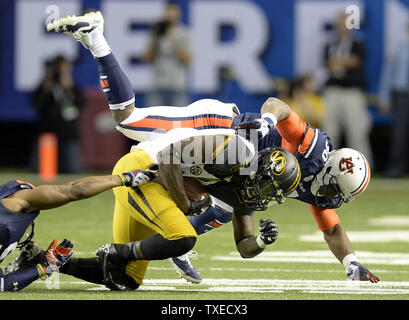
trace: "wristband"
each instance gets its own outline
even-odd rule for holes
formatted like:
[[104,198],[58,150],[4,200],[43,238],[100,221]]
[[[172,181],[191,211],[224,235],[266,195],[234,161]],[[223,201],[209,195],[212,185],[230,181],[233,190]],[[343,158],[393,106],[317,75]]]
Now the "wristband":
[[277,118],[271,113],[265,113],[263,114],[262,115],[262,119],[266,120],[267,121],[271,124],[275,124],[273,125],[276,126],[278,121],[277,122]]
[[345,267],[346,269],[352,261],[358,261],[358,258],[354,255],[356,254],[351,253],[347,255],[343,258],[342,262]]
[[42,265],[39,263],[37,265],[36,263],[37,270],[39,274],[39,278],[43,280],[45,280],[47,277],[46,268]]
[[119,174],[120,179],[121,177],[122,185],[125,186],[126,184],[126,180],[124,176],[122,175],[124,174]]
[[262,240],[260,235],[259,234],[256,238],[257,245],[262,249],[265,249],[267,246],[267,244]]

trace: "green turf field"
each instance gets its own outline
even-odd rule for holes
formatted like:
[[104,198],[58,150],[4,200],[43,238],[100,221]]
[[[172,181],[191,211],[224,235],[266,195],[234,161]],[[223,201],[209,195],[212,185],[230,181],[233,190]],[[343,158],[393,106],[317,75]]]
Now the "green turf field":
[[[409,293],[409,180],[386,180],[373,178],[366,192],[350,204],[340,208],[338,212],[355,250],[362,263],[382,279],[378,284],[347,282],[345,268],[335,259],[327,248],[308,208],[305,204],[289,199],[281,206],[273,206],[268,212],[256,214],[256,219],[270,217],[278,223],[280,230],[279,239],[255,259],[246,260],[239,257],[234,244],[231,223],[200,237],[195,247],[199,258],[192,261],[205,279],[198,285],[189,284],[177,277],[176,273],[168,261],[152,261],[146,277],[145,285],[135,292],[111,292],[100,286],[82,281],[69,276],[57,274],[47,281],[39,280],[20,292],[0,294],[0,299],[59,300],[114,300],[118,299],[147,300],[316,300],[328,299],[335,300],[408,300]],[[75,203],[56,209],[43,212],[36,221],[34,240],[44,248],[55,238],[68,238],[74,243],[75,255],[79,257],[92,257],[99,246],[112,241],[112,231],[113,193],[109,191],[96,197]],[[0,184],[15,178],[24,179],[40,185],[36,175],[1,173]],[[70,176],[60,176],[57,182],[62,183],[78,177]],[[2,269],[17,255],[16,251],[2,263]]]

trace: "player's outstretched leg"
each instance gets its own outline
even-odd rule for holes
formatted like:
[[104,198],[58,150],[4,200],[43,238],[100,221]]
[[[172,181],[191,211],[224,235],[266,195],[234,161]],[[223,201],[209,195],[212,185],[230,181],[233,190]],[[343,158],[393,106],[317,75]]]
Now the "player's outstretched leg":
[[51,22],[47,25],[47,32],[59,32],[70,36],[81,43],[85,48],[89,49],[97,63],[101,86],[104,93],[108,101],[110,108],[113,112],[114,121],[118,124],[128,117],[134,110],[135,95],[131,83],[128,78],[122,70],[114,56],[110,47],[103,34],[104,26],[104,20],[102,14],[99,12],[91,12],[81,16],[69,16],[58,19]]

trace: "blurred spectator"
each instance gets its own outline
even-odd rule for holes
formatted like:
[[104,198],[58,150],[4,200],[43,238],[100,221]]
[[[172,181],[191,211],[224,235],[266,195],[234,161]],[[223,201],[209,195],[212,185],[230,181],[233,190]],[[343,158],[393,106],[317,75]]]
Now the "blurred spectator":
[[394,123],[392,131],[388,167],[386,174],[387,178],[399,178],[405,175],[408,165],[409,125],[409,24],[407,28],[408,37],[406,41],[399,46],[391,59],[385,63],[380,86],[379,102],[382,112],[386,113],[391,112],[394,116]]
[[335,29],[336,35],[335,40],[326,44],[324,52],[324,62],[328,75],[323,94],[326,106],[326,115],[323,121],[323,129],[329,134],[334,148],[339,148],[343,134],[346,140],[346,146],[356,149],[363,153],[373,167],[372,154],[369,137],[372,124],[366,101],[364,71],[365,49],[364,44],[355,38],[352,30],[348,29],[346,22],[347,17],[344,13],[336,18]]
[[[35,90],[32,95],[32,103],[38,114],[38,130],[40,134],[46,132],[55,133],[58,139],[58,152],[59,172],[66,173],[80,173],[82,170],[82,166],[80,154],[80,136],[78,122],[80,111],[84,104],[84,98],[81,89],[76,85],[72,76],[72,64],[65,57],[60,55],[47,64],[44,78],[40,84]],[[31,169],[36,172],[38,168],[38,147],[36,143],[31,161]]]
[[315,87],[313,78],[309,75],[305,75],[298,78],[294,80],[290,86],[290,90],[289,97],[285,99],[286,103],[290,105],[298,115],[312,126],[316,128],[322,128],[322,121],[325,114],[325,106],[323,98],[315,92]]
[[169,2],[166,6],[165,14],[163,20],[159,22],[152,27],[151,38],[149,47],[143,58],[145,62],[152,63],[153,69],[153,79],[152,88],[148,95],[148,106],[154,106],[164,105],[171,106],[185,106],[189,104],[187,88],[187,68],[191,60],[190,51],[190,35],[187,27],[182,24],[181,19],[181,8],[176,2]]

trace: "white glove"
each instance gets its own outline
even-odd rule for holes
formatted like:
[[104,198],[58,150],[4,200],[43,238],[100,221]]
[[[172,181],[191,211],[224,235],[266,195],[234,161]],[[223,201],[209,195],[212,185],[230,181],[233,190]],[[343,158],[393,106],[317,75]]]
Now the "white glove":
[[127,187],[135,187],[140,186],[147,183],[151,181],[155,178],[155,173],[149,170],[135,170],[133,171],[124,173],[120,175],[121,178],[123,182],[123,185]]
[[370,272],[366,267],[362,266],[359,262],[355,261],[351,261],[353,262],[350,262],[347,268],[347,278],[351,280],[368,281],[375,283],[381,280],[378,277]]

